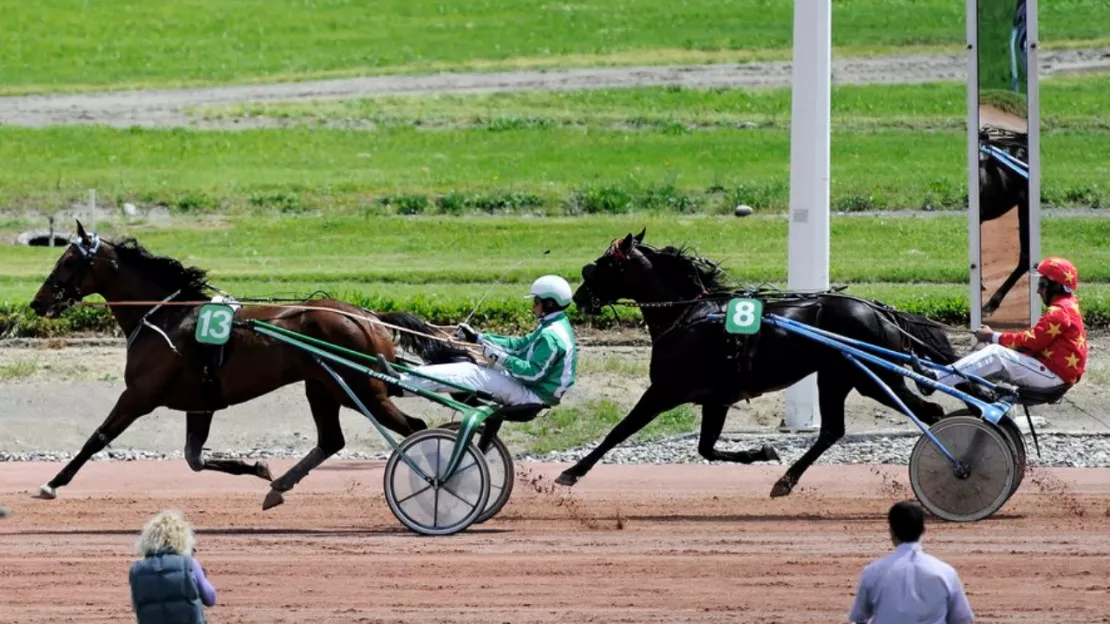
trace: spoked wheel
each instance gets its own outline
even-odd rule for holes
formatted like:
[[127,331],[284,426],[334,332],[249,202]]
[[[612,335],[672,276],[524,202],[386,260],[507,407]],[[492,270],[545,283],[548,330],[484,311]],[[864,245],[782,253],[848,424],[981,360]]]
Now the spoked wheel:
[[[491,442],[489,448],[484,455],[489,469],[491,485],[491,491],[486,507],[475,522],[482,523],[490,519],[500,512],[509,499],[514,487],[514,467],[512,455],[506,445],[496,435]],[[452,431],[459,431],[462,422],[449,422],[438,427]],[[474,436],[475,444],[483,429],[480,426]]]
[[[436,475],[448,465],[456,443],[456,433],[441,429],[427,429],[408,436],[390,457],[385,467],[384,488],[388,505],[396,517],[409,529],[427,535],[449,535],[463,530],[475,522],[485,508],[490,496],[491,484],[489,470],[484,457],[472,443],[468,445],[452,475],[442,483],[435,481]],[[421,472],[415,471],[402,457],[407,457]]]
[[976,416],[953,416],[941,420],[930,427],[930,431],[960,464],[959,470],[952,463],[927,435],[922,435],[913,449],[909,462],[910,481],[915,494],[924,507],[940,518],[954,522],[972,522],[991,516],[1007,501],[1014,488],[1016,469],[1015,453],[1005,433],[999,428]]
[[[1010,498],[1019,489],[1023,479],[1027,464],[1027,448],[1021,431],[1014,420],[1008,416],[1004,416],[998,425],[1006,435],[1015,455],[1015,475],[1014,484],[1010,493]],[[979,411],[965,408],[949,413],[945,418],[956,416],[979,416]]]

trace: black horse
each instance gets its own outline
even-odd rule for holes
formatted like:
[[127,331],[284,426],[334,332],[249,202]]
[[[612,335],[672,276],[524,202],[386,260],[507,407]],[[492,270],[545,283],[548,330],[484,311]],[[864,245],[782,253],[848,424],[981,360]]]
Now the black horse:
[[[1015,171],[1015,164],[1007,164],[995,155],[981,153],[979,164],[979,199],[980,223],[987,222],[1001,217],[1016,207],[1018,211],[1020,250],[1020,257],[1015,268],[982,308],[984,315],[989,315],[997,310],[1008,293],[1027,271],[1030,260],[1030,248],[1029,233],[1030,229],[1028,179]],[[1000,150],[1019,162],[1016,166],[1027,171],[1028,151],[1027,135],[988,127],[980,131],[980,143],[986,147]]]
[[[602,306],[627,298],[640,304],[652,341],[649,387],[632,410],[593,451],[558,477],[557,484],[574,485],[610,450],[634,434],[661,413],[687,403],[701,404],[703,412],[698,451],[705,459],[745,463],[776,460],[779,455],[767,445],[758,450],[726,452],[715,450],[730,404],[788,387],[816,372],[822,421],[818,440],[773,486],[771,497],[788,495],[811,464],[845,434],[845,399],[853,389],[885,405],[898,408],[872,379],[831,347],[768,325],[749,337],[726,333],[721,317],[731,293],[724,285],[716,264],[672,247],[656,249],[642,243],[644,232],[615,241],[603,256],[582,269],[583,282],[573,297],[579,311],[596,314]],[[763,292],[754,293],[765,301],[763,310],[841,335],[888,348],[912,353],[939,363],[950,363],[958,359],[941,327],[925,318],[891,309],[881,304],[834,292],[804,294]],[[901,375],[869,366],[923,422],[931,424],[943,417],[943,408],[912,393]]]

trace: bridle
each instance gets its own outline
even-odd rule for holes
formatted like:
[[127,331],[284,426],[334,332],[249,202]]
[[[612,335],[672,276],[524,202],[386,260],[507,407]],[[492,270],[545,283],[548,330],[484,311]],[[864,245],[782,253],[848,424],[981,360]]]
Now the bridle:
[[93,264],[98,258],[101,241],[97,234],[92,234],[87,245],[83,239],[78,238],[70,243],[81,256],[78,266],[65,280],[61,280],[52,272],[47,278],[45,282],[51,291],[52,302],[56,308],[63,303],[66,308],[75,304],[82,298],[79,287],[86,276],[93,268]]
[[[622,302],[617,300],[602,302],[591,288],[589,294],[591,307],[599,309],[605,306],[639,308],[660,308],[691,305],[697,303],[702,303],[715,297],[702,283],[696,272],[694,276],[701,291],[697,296],[692,299],[657,302]],[[603,256],[609,256],[618,261],[613,267],[618,276],[623,274],[628,262],[636,262],[646,269],[651,268],[651,264],[647,257],[635,247],[627,254],[619,248],[622,239],[618,238],[613,240]],[[704,259],[696,258],[695,262],[701,260],[705,263]]]

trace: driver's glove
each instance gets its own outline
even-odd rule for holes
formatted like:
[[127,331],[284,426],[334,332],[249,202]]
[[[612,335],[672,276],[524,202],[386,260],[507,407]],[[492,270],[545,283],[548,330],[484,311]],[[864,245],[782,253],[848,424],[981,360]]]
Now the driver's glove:
[[479,341],[480,333],[475,330],[466,323],[462,323],[458,327],[455,333],[456,337],[461,340],[474,343],[478,343]]

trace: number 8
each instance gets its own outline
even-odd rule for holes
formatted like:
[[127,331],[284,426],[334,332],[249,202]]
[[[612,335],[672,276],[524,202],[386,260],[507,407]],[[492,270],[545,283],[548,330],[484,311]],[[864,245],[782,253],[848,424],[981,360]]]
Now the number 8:
[[744,327],[750,326],[755,322],[754,309],[754,303],[747,301],[743,301],[738,304],[735,309],[733,315],[733,321],[737,326]]

